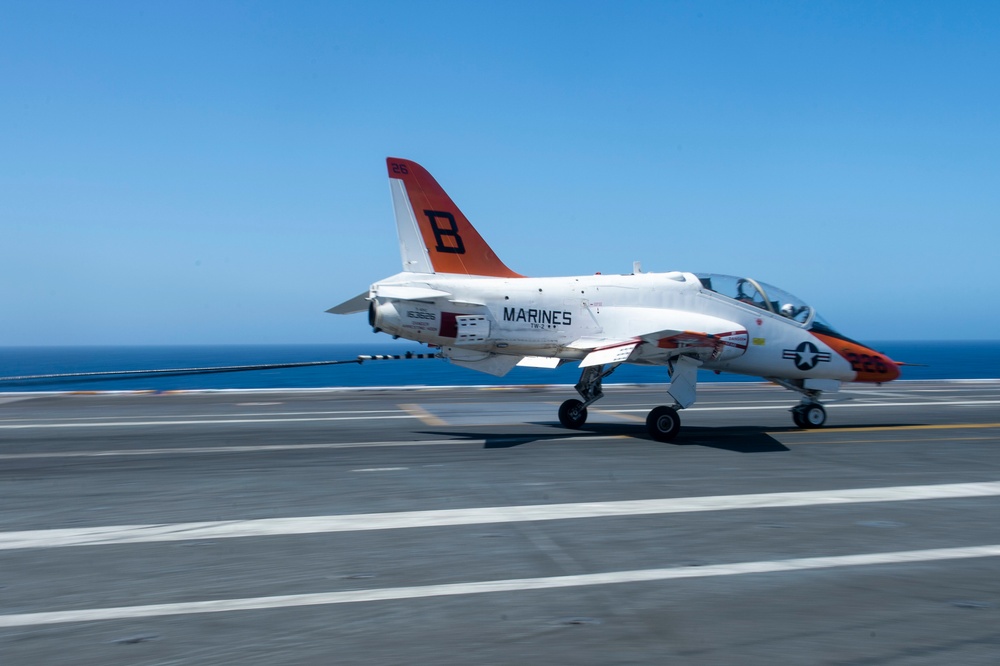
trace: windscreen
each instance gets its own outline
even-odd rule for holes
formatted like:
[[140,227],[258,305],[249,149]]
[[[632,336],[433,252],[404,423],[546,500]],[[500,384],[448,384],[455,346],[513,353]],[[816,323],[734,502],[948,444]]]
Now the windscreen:
[[813,309],[799,298],[775,286],[751,278],[717,274],[697,274],[704,288],[742,303],[762,309],[787,318],[803,326],[809,325],[815,317]]

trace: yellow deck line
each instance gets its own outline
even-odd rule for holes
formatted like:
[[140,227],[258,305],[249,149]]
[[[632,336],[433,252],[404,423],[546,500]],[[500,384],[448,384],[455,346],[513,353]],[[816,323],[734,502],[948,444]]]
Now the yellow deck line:
[[885,431],[926,430],[978,429],[991,429],[1000,428],[1000,423],[983,423],[979,424],[944,424],[922,425],[890,426],[850,427],[841,428],[835,427],[812,429],[804,429],[797,431],[785,431],[777,434],[826,433],[872,432]]
[[399,408],[406,412],[410,415],[417,418],[426,425],[436,427],[440,427],[449,425],[446,421],[428,411],[420,405],[416,404],[398,404]]
[[781,442],[788,446],[795,446],[811,444],[867,444],[900,443],[915,444],[937,442],[989,441],[996,439],[991,437],[949,437],[945,438],[897,439],[883,439],[863,440],[859,439],[843,440],[818,440],[810,442],[803,441],[793,442]]
[[612,417],[630,422],[645,423],[646,419],[642,417],[631,414],[623,413],[619,411],[615,411],[590,407],[587,411],[594,413]]

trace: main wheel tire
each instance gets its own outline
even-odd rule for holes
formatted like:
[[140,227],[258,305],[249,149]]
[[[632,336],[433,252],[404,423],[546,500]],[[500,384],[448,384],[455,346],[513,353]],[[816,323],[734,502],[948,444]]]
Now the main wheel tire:
[[802,406],[797,406],[791,410],[792,414],[792,418],[795,425],[800,428],[807,428],[808,426],[807,422],[804,415]]
[[647,417],[646,422],[647,429],[650,435],[654,440],[662,442],[670,442],[676,437],[680,430],[681,424],[679,414],[673,408],[665,406],[659,406],[650,411]]
[[825,424],[826,418],[826,412],[822,405],[818,404],[812,404],[803,408],[802,413],[803,427],[813,429],[820,428]]
[[572,429],[578,429],[582,427],[587,419],[587,409],[580,400],[570,399],[562,403],[558,411],[558,415],[560,422],[565,428]]

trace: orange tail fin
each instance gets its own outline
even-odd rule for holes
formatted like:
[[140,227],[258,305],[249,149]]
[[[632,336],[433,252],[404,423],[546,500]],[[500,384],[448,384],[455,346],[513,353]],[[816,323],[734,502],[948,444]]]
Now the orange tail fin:
[[396,158],[386,158],[404,271],[516,278],[522,276],[510,270],[496,255],[442,188],[424,168],[412,161]]

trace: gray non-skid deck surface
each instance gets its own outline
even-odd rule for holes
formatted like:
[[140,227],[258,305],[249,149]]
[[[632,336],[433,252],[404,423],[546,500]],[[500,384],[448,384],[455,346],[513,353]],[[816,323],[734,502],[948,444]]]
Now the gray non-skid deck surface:
[[[561,429],[554,413],[570,388],[105,395],[0,396],[0,660],[5,664],[327,663],[834,664],[996,664],[1000,653],[1000,557],[974,548],[1000,545],[1000,382],[903,382],[881,387],[847,386],[849,401],[829,405],[828,428],[803,432],[790,423],[793,394],[765,384],[703,386],[676,444],[658,444],[644,436],[645,411],[665,401],[662,387],[608,387],[583,431]],[[942,484],[961,484],[959,496],[941,497]],[[631,500],[654,500],[645,513],[631,510]],[[17,533],[31,533],[29,546],[19,545]],[[848,491],[870,489],[861,500]]]

